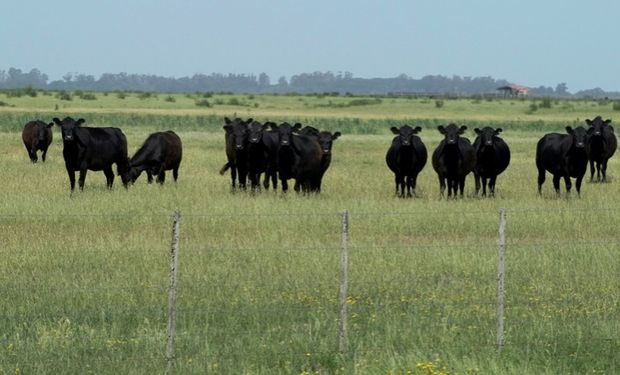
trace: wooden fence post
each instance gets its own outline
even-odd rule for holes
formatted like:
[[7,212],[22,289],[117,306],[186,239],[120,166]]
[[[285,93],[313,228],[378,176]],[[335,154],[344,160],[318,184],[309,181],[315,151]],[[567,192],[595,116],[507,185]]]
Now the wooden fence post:
[[505,264],[506,242],[506,209],[502,208],[499,211],[500,220],[499,223],[498,248],[497,275],[497,298],[496,317],[497,321],[496,340],[496,344],[498,352],[502,351],[504,344],[504,309],[505,287]]
[[348,252],[349,220],[349,214],[347,209],[342,212],[341,250],[340,257],[340,285],[339,302],[340,306],[339,337],[339,350],[341,354],[346,354],[348,350],[347,321],[348,309],[347,299],[348,295]]
[[166,373],[171,374],[174,372],[176,359],[174,349],[174,343],[176,331],[176,295],[178,264],[179,246],[180,224],[181,215],[179,211],[175,211],[172,216],[173,220],[171,248],[170,273],[170,282],[168,292],[168,313],[167,336],[167,344],[166,353],[167,369]]

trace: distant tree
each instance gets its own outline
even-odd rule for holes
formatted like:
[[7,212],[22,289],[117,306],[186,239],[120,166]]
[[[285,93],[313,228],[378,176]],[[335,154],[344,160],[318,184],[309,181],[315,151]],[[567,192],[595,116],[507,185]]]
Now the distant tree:
[[270,77],[264,72],[260,74],[258,78],[258,84],[260,87],[267,88],[270,86]]
[[555,91],[555,95],[560,96],[569,96],[570,94],[568,91],[568,89],[566,83],[560,83],[556,86]]

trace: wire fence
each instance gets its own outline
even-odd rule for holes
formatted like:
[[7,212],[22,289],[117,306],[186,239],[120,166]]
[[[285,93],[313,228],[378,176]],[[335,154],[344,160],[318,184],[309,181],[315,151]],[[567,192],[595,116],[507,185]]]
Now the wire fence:
[[[266,350],[269,355],[296,356],[320,355],[342,356],[369,351],[365,330],[371,331],[379,313],[393,321],[423,322],[426,328],[474,322],[465,343],[500,351],[523,345],[523,340],[518,331],[532,325],[573,323],[589,327],[593,321],[620,328],[620,264],[601,259],[612,273],[606,274],[595,268],[565,268],[572,261],[559,259],[556,267],[512,265],[551,248],[561,256],[575,251],[591,251],[594,259],[600,249],[620,256],[620,237],[614,233],[588,238],[573,239],[566,233],[559,233],[550,239],[530,238],[523,232],[510,236],[511,217],[526,224],[530,215],[556,214],[615,215],[617,208],[512,210],[498,213],[486,210],[453,213],[430,211],[309,213],[225,214],[192,213],[164,212],[139,216],[159,225],[173,215],[172,236],[162,235],[162,228],[153,229],[155,244],[141,244],[140,249],[105,247],[56,246],[51,248],[17,249],[13,254],[26,257],[44,253],[65,256],[68,264],[75,264],[77,254],[96,256],[143,254],[145,248],[153,247],[151,256],[158,259],[157,278],[122,284],[112,277],[92,280],[86,274],[77,280],[64,280],[61,275],[50,284],[45,274],[33,276],[33,282],[23,285],[6,277],[0,290],[6,295],[35,300],[51,296],[53,303],[31,309],[6,307],[0,314],[6,322],[5,329],[27,320],[63,324],[63,319],[92,324],[99,322],[129,326],[136,320],[152,320],[151,329],[160,333],[118,334],[118,327],[109,330],[109,335],[73,333],[66,340],[100,342],[109,338],[125,343],[161,340],[161,353],[150,353],[172,374],[178,362],[193,358],[185,353],[187,342],[209,342],[214,339],[268,335],[281,337],[307,330],[308,319],[324,319],[311,338],[323,341],[322,350]],[[489,222],[496,221],[495,235],[467,236],[461,241],[450,240],[450,232],[441,237],[423,234],[413,239],[374,237],[365,232],[376,218],[392,218],[401,226],[403,218],[436,216],[449,214],[453,220],[482,217]],[[281,234],[282,242],[273,245],[258,241],[236,241],[234,245],[222,245],[221,241],[210,241],[209,232],[199,230],[205,222],[246,220],[259,221],[268,218],[290,223],[292,219],[321,223],[329,234],[320,238],[305,238],[303,228],[295,234],[299,241],[289,241],[286,233]],[[592,280],[594,286],[606,286],[611,293],[603,300],[594,295],[549,292],[538,281],[559,278]],[[33,214],[0,214],[0,225],[16,221],[103,220],[122,218],[130,223],[135,214]],[[472,252],[482,251],[480,269],[455,268],[448,258]],[[620,340],[614,332],[581,338],[588,342],[602,342],[616,349]],[[445,272],[423,268],[438,252],[448,259]],[[232,264],[241,269],[238,280],[224,277]],[[8,346],[14,338],[7,332],[0,336],[0,345]],[[314,271],[300,277],[304,261],[310,261]],[[210,349],[211,356],[236,355],[223,349]],[[366,266],[359,261],[373,255],[375,263]],[[261,353],[246,348],[245,355],[261,357]],[[365,221],[356,239],[356,220]],[[159,295],[157,306],[146,295]],[[270,262],[283,267],[272,273]],[[78,295],[96,295],[79,302]],[[408,332],[397,332],[394,337],[406,337]],[[527,345],[545,346],[550,340]],[[185,224],[193,229],[187,234],[183,233]],[[163,255],[166,251],[170,264],[166,265]],[[389,275],[380,273],[393,266]],[[71,307],[62,307],[70,299]],[[43,362],[56,360],[40,357]],[[237,228],[231,227],[231,238]],[[250,265],[256,262],[262,270]],[[136,265],[125,265],[129,271]],[[277,230],[266,225],[264,230]],[[128,224],[142,226],[143,222]]]

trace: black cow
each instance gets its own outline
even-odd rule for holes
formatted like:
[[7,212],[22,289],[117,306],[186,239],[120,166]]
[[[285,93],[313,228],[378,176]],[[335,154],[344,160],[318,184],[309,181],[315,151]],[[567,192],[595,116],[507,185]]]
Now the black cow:
[[570,192],[571,186],[571,177],[576,178],[576,190],[579,195],[582,180],[587,168],[586,140],[587,136],[586,130],[582,127],[572,128],[567,125],[566,130],[568,134],[564,134],[552,133],[544,135],[539,141],[537,145],[536,156],[536,163],[538,170],[538,192],[541,196],[541,189],[545,179],[545,174],[548,170],[553,176],[553,182],[556,193],[560,194],[560,179],[563,177],[565,181],[567,196]]
[[152,183],[154,175],[157,177],[157,182],[163,184],[165,180],[165,171],[171,169],[175,183],[178,178],[178,171],[182,158],[182,143],[180,138],[174,131],[167,131],[165,132],[157,132],[149,135],[142,146],[136,152],[130,160],[129,179],[132,183],[135,182],[142,172],[146,171],[148,183]]
[[476,164],[474,168],[474,172],[476,189],[476,194],[479,194],[482,179],[482,195],[486,196],[487,180],[491,197],[495,194],[496,177],[506,169],[510,161],[510,151],[508,145],[498,135],[502,132],[501,128],[494,129],[490,127],[485,127],[481,130],[477,128],[473,130],[478,135],[474,142],[474,147],[476,154]]
[[273,125],[272,128],[277,131],[278,139],[277,159],[278,175],[285,193],[288,189],[288,179],[295,178],[295,191],[312,192],[318,192],[320,187],[321,167],[321,160],[322,156],[320,147],[316,139],[307,135],[297,134],[292,134],[301,128],[301,124],[297,123],[293,126],[285,122],[277,126]]
[[386,155],[386,162],[390,170],[394,173],[395,177],[396,194],[401,197],[405,197],[405,188],[407,197],[415,196],[415,191],[417,176],[424,167],[427,161],[427,150],[421,139],[415,135],[421,131],[420,127],[413,128],[409,125],[405,125],[400,128],[395,127],[391,127],[392,133],[396,134]]
[[129,165],[126,137],[120,129],[111,127],[93,128],[80,126],[86,121],[82,119],[75,120],[69,116],[60,121],[57,117],[52,120],[61,128],[63,143],[63,155],[67,172],[69,176],[71,192],[73,192],[75,185],[75,172],[79,170],[79,189],[83,190],[87,170],[98,171],[103,171],[106,177],[107,187],[112,188],[114,177],[111,164],[116,164],[118,173],[125,187],[127,187],[128,179],[127,180]]
[[277,133],[272,130],[268,130],[276,123],[268,122],[262,124],[254,120],[249,126],[248,147],[248,173],[252,189],[255,189],[260,186],[260,175],[265,172],[265,178],[263,184],[265,189],[269,189],[269,180],[271,179],[274,189],[277,187]]
[[231,168],[231,184],[233,191],[236,187],[237,180],[238,178],[238,184],[241,189],[245,189],[246,185],[248,156],[247,152],[248,140],[248,126],[254,120],[251,118],[245,121],[238,118],[231,120],[226,117],[224,126],[225,134],[225,149],[228,161],[220,170],[220,174],[223,175],[227,169]]
[[473,170],[476,163],[476,156],[475,151],[468,139],[461,136],[467,128],[466,126],[457,127],[454,123],[447,126],[438,126],[439,132],[444,135],[444,139],[440,143],[434,151],[432,158],[433,167],[438,175],[440,184],[440,192],[443,197],[447,181],[449,198],[453,192],[456,198],[458,189],[462,197],[464,188],[466,176]]
[[320,167],[321,172],[320,177],[318,181],[317,191],[321,192],[320,191],[321,187],[322,179],[326,171],[329,167],[331,163],[333,142],[341,136],[341,132],[336,132],[332,133],[327,131],[320,131],[312,126],[306,126],[300,130],[300,134],[309,136],[314,137],[319,144],[322,153]]
[[37,154],[38,149],[42,151],[42,161],[45,162],[48,148],[52,141],[53,135],[51,127],[55,124],[53,123],[47,124],[39,120],[35,120],[27,123],[24,127],[22,134],[22,139],[32,163],[36,163],[38,159]]
[[591,177],[590,181],[594,180],[595,165],[596,163],[597,181],[601,181],[601,171],[602,173],[602,182],[607,182],[606,173],[608,160],[615,153],[617,146],[617,141],[610,119],[602,121],[602,117],[598,116],[593,120],[586,119],[586,123],[589,125],[587,132],[586,150],[590,164]]

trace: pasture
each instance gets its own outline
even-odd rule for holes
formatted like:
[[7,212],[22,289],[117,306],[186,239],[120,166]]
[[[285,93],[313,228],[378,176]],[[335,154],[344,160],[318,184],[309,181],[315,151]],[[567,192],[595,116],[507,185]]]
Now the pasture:
[[[620,366],[620,215],[620,163],[616,154],[608,163],[609,184],[583,182],[581,197],[557,198],[549,176],[538,198],[534,157],[536,141],[546,132],[561,131],[596,115],[616,119],[611,102],[551,100],[551,108],[531,109],[532,100],[329,97],[160,94],[141,99],[135,92],[120,100],[118,93],[96,94],[96,100],[59,100],[54,93],[32,97],[5,97],[0,92],[0,100],[8,104],[0,108],[0,312],[0,374],[74,373],[117,374],[163,373],[165,361],[171,211],[181,211],[176,352],[177,373],[317,374],[549,374],[618,373]],[[84,117],[88,126],[118,126],[126,133],[131,156],[151,131],[172,129],[183,139],[183,158],[176,186],[169,175],[164,186],[147,185],[145,175],[126,191],[117,175],[112,191],[106,190],[103,172],[88,172],[84,191],[70,196],[58,128],[44,163],[31,164],[21,141],[21,129],[28,120],[67,116]],[[223,115],[302,123],[344,133],[334,144],[332,162],[318,197],[267,191],[230,193],[230,177],[217,174],[224,161]],[[466,135],[473,143],[473,128],[486,125],[504,128],[502,136],[512,149],[510,167],[498,178],[495,199],[475,198],[473,175],[467,177],[464,199],[439,199],[439,184],[429,161],[418,177],[417,199],[395,198],[393,176],[385,164],[385,154],[393,136],[388,128],[406,123],[423,128],[419,135],[431,153],[442,138],[435,126],[450,121],[469,126]],[[340,211],[350,210],[349,277],[349,352],[338,354],[338,300]],[[506,305],[505,347],[499,354],[495,346],[495,313],[498,209],[507,208]],[[196,100],[207,99],[212,107],[195,106]]]

